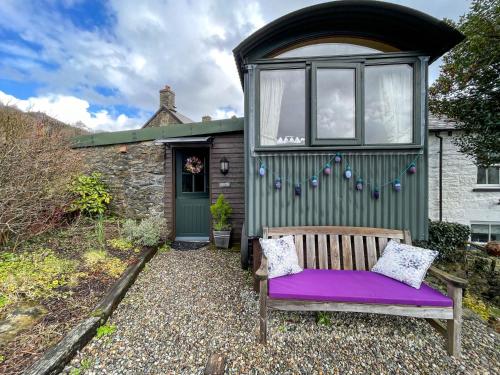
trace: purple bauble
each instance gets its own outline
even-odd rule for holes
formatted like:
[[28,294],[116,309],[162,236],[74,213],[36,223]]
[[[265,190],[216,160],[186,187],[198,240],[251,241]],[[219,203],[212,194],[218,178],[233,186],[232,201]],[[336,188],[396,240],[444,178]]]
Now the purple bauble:
[[393,186],[394,190],[397,192],[399,192],[401,189],[401,184],[400,180],[395,180]]
[[343,160],[342,159],[341,155],[337,153],[338,154],[336,154],[334,159],[335,163],[339,163]]
[[408,169],[408,173],[411,174],[415,174],[416,172],[416,166],[413,162],[409,167]]
[[331,173],[331,166],[328,162],[325,166],[323,171],[325,175],[330,175]]
[[378,189],[374,189],[372,193],[373,198],[375,199],[379,199],[380,195],[380,191]]
[[316,188],[316,186],[317,188],[319,183],[317,177],[315,176],[314,175],[311,179],[311,183],[312,187]]

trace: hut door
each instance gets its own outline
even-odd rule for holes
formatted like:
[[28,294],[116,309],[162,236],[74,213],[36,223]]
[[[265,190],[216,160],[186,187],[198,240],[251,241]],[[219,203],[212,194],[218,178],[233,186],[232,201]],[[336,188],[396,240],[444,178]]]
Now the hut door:
[[209,159],[208,148],[194,148],[190,149],[178,149],[176,152],[176,198],[175,202],[176,230],[176,240],[208,240],[209,234],[209,169],[208,163]]

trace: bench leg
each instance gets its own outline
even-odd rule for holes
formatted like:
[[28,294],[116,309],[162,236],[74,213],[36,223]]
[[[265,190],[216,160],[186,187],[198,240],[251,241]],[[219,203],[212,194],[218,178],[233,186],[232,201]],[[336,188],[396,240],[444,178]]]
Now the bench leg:
[[457,358],[459,358],[461,354],[461,341],[462,319],[462,289],[455,287],[448,283],[448,294],[453,300],[453,319],[447,321],[447,350],[449,354]]
[[267,280],[260,280],[260,292],[259,296],[260,308],[260,332],[259,343],[266,345],[267,341]]

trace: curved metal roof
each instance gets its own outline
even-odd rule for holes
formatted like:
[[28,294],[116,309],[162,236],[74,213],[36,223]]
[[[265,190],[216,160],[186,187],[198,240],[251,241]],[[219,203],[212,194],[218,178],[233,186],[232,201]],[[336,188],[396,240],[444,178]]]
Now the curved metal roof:
[[430,62],[434,61],[465,38],[461,33],[444,22],[419,11],[406,7],[390,3],[368,0],[345,0],[324,3],[304,8],[288,14],[277,19],[255,32],[239,44],[233,51],[241,79],[244,66],[248,61],[264,57],[273,51],[306,40],[320,37],[335,36],[349,36],[370,39],[385,43],[404,51],[418,51],[425,55],[430,56]]

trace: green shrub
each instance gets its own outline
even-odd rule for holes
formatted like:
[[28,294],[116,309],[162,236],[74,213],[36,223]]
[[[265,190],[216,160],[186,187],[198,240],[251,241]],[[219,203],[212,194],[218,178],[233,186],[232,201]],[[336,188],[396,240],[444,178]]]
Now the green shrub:
[[225,230],[229,230],[230,228],[229,222],[229,218],[232,212],[232,209],[230,205],[225,199],[224,195],[220,194],[217,199],[216,203],[210,206],[211,213],[214,221],[214,230],[218,231]]
[[111,325],[107,323],[106,324],[101,326],[97,328],[97,333],[96,335],[98,339],[103,338],[101,337],[107,336],[112,334],[116,331],[116,327],[115,325]]
[[57,289],[71,282],[71,277],[79,275],[75,272],[77,262],[61,258],[55,255],[51,249],[40,249],[30,253],[23,253],[19,254],[11,253],[6,253],[0,254],[0,309],[9,304],[24,300],[36,300],[49,297],[58,294]]
[[447,222],[429,221],[429,240],[420,242],[417,245],[436,250],[439,252],[438,259],[443,261],[450,262],[458,261],[462,260],[463,254],[458,249],[463,248],[470,235],[470,227],[462,224]]
[[467,294],[463,299],[463,305],[478,315],[487,322],[491,314],[491,312],[487,305],[481,300],[473,296],[474,295]]
[[155,246],[159,244],[163,233],[166,229],[166,223],[165,219],[158,215],[152,215],[149,217],[141,220],[139,224],[130,219],[126,220],[123,226],[122,232],[125,238],[137,245],[146,246]]
[[116,250],[125,251],[123,252],[128,251],[133,249],[133,243],[130,241],[126,239],[122,238],[114,238],[116,239],[111,239],[107,241],[108,246]]
[[107,185],[102,180],[102,173],[94,172],[90,175],[80,175],[71,183],[70,191],[78,197],[73,202],[71,206],[73,210],[77,210],[88,216],[92,216],[103,215],[107,208],[110,202],[112,197],[109,192]]
[[112,277],[116,278],[120,276],[124,271],[126,267],[126,264],[118,258],[109,256],[105,250],[89,250],[83,256],[86,266],[92,270],[104,273]]

